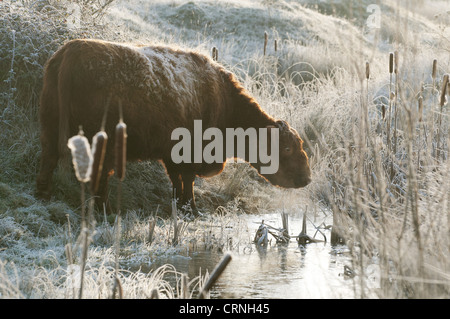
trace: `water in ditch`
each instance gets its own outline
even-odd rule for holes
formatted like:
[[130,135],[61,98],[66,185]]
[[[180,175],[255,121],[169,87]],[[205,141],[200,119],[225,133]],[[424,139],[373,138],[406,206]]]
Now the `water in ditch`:
[[[353,281],[345,276],[345,266],[351,265],[346,246],[330,246],[330,230],[322,227],[320,233],[316,232],[316,227],[321,224],[326,225],[331,223],[329,216],[320,220],[308,220],[307,225],[307,234],[312,237],[315,233],[315,238],[322,242],[312,243],[300,247],[294,237],[285,245],[276,244],[273,238],[266,247],[258,247],[250,241],[246,246],[239,249],[230,251],[232,259],[223,273],[210,292],[210,298],[279,298],[283,299],[298,298],[354,298]],[[151,268],[155,269],[164,264],[172,264],[178,272],[186,273],[190,279],[206,272],[211,273],[226,252],[220,252],[208,250],[198,250],[186,256],[173,256],[159,259],[153,263]],[[255,234],[263,219],[266,224],[276,227],[282,227],[281,214],[266,214],[264,215],[249,215],[241,216],[247,224],[249,233]],[[302,215],[289,216],[289,235],[294,236],[301,232],[302,224]]]

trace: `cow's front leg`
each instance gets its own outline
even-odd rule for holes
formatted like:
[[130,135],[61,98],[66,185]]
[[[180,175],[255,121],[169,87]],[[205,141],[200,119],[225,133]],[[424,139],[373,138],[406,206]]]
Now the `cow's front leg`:
[[187,172],[183,172],[181,175],[182,177],[184,189],[183,190],[183,197],[182,202],[183,206],[186,205],[190,205],[192,212],[196,215],[200,214],[199,213],[196,204],[194,194],[194,182],[196,174]]
[[172,199],[175,199],[177,203],[177,207],[181,208],[182,202],[183,187],[183,183],[181,175],[175,164],[171,164],[168,160],[164,162],[166,169],[167,173],[172,183]]

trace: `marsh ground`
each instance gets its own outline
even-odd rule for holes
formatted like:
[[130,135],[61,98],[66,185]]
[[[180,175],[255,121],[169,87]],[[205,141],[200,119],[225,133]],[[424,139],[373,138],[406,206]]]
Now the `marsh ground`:
[[[148,162],[129,164],[123,186],[121,244],[120,258],[150,262],[159,256],[186,254],[193,241],[210,250],[222,250],[228,241],[220,236],[224,218],[239,224],[243,214],[271,213],[283,210],[297,212],[305,207],[330,210],[334,217],[335,229],[344,238],[350,255],[348,267],[359,274],[353,282],[359,297],[404,298],[425,297],[449,298],[449,243],[450,215],[448,108],[442,83],[450,68],[450,15],[447,1],[380,1],[374,8],[369,1],[216,1],[212,0],[198,1],[113,1],[102,10],[103,1],[75,1],[77,11],[71,11],[60,1],[22,1],[0,2],[0,127],[0,295],[6,298],[72,298],[73,290],[69,280],[72,268],[64,248],[70,242],[74,249],[74,266],[79,262],[80,188],[72,172],[60,170],[55,175],[55,192],[51,202],[38,201],[33,195],[40,151],[37,112],[44,62],[67,39],[84,37],[136,43],[162,43],[192,48],[208,54],[216,46],[220,61],[234,72],[267,112],[290,123],[303,136],[313,171],[313,183],[303,190],[291,191],[274,188],[264,182],[248,164],[229,165],[220,176],[197,181],[196,195],[200,207],[208,217],[187,223],[178,245],[172,245],[170,183],[159,163]],[[108,216],[98,213],[92,242],[89,247],[85,297],[107,298],[110,294],[114,268],[114,214]],[[177,297],[179,291],[162,279],[165,273],[177,271],[169,266],[150,273],[123,270],[121,277],[125,298],[146,298],[155,287],[163,297]],[[364,276],[375,257],[380,276],[379,287],[373,290]],[[152,241],[148,237],[151,217],[157,220]],[[398,59],[390,73],[389,58],[395,51]],[[116,196],[117,182],[112,182],[111,197]],[[192,288],[205,278],[192,278]],[[264,56],[264,31],[269,37]],[[436,74],[432,70],[433,60],[437,61]],[[366,62],[371,69],[366,79]]]

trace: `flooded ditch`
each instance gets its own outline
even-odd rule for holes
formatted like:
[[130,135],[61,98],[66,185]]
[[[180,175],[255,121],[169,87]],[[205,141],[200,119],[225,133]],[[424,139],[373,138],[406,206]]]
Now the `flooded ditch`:
[[[331,230],[322,228],[322,234],[316,234],[316,239],[324,240],[323,234],[328,240],[322,242],[310,243],[304,246],[299,246],[295,238],[291,238],[288,244],[277,244],[273,236],[269,235],[270,241],[266,247],[257,247],[251,240],[235,249],[228,251],[233,258],[210,292],[210,298],[279,298],[283,299],[296,298],[354,298],[353,281],[348,279],[344,276],[344,266],[351,264],[346,246],[331,246],[329,241]],[[194,278],[200,274],[211,273],[225,253],[214,250],[197,250],[185,256],[177,255],[161,258],[153,262],[148,271],[156,269],[165,264],[172,264],[178,272],[187,274],[189,279]],[[239,217],[245,220],[249,234],[254,236],[262,220],[268,225],[278,228],[282,227],[281,215],[276,213],[263,215],[243,215]],[[297,216],[289,215],[289,234],[294,237],[300,233],[302,226],[302,213]],[[307,234],[312,237],[316,232],[316,227],[324,222],[329,225],[331,221],[331,215],[318,220],[308,220],[307,225]]]

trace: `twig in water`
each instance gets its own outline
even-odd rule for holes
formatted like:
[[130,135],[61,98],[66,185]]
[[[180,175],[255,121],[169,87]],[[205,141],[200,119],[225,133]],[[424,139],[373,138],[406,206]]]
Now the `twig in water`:
[[264,220],[263,220],[256,233],[254,239],[254,243],[258,246],[263,246],[263,247],[267,246],[268,240],[268,230],[267,225],[264,224]]
[[303,246],[309,243],[314,243],[321,242],[323,241],[312,238],[308,235],[307,234],[306,220],[307,216],[307,212],[308,206],[306,206],[306,209],[303,215],[302,225],[302,229],[300,233],[297,237],[296,239],[298,243],[298,245],[302,245]]
[[289,231],[288,214],[284,212],[282,212],[281,215],[283,228],[281,232],[281,241],[286,243],[290,241]]
[[221,275],[231,260],[232,258],[230,254],[226,254],[215,268],[205,284],[204,285],[198,295],[199,300],[200,299],[205,299],[206,295],[217,280]]

